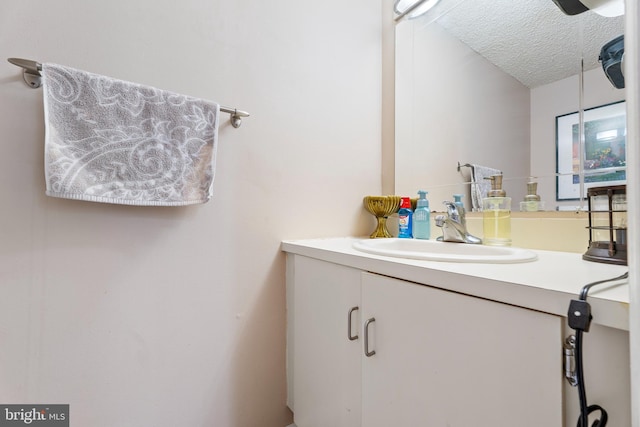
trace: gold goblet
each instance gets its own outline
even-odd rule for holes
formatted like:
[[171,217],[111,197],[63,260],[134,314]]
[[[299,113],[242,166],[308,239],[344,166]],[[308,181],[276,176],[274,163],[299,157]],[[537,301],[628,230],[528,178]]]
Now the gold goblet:
[[400,205],[401,197],[397,196],[366,196],[363,201],[364,205],[368,212],[369,212],[375,216],[377,220],[377,225],[375,231],[370,236],[370,238],[388,238],[393,237],[387,229],[386,224],[388,216],[398,211]]

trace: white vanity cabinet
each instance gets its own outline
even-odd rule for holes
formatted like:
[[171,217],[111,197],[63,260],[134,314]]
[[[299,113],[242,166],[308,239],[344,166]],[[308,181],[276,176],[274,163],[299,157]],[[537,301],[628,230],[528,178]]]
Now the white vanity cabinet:
[[362,361],[362,425],[369,427],[408,426],[562,426],[562,361],[559,345],[561,341],[561,318],[504,304],[378,275],[363,273],[362,286],[363,319],[375,318],[375,324],[370,333],[375,335],[375,355]]
[[[293,307],[289,306],[293,319],[288,325],[289,347],[289,375],[294,374],[289,383],[293,390],[293,399],[295,422],[298,427],[356,427],[361,425],[361,365],[360,361],[361,351],[360,312],[360,270],[299,256],[288,255],[288,264],[289,275],[288,292],[293,294]],[[352,338],[357,334],[357,339],[348,339],[348,324],[353,325]]]
[[[561,317],[362,271],[358,269],[288,253],[288,292],[292,292],[289,323],[289,372],[292,377],[294,419],[298,427],[480,426],[563,426],[562,393],[562,321]],[[349,324],[353,336],[357,334],[357,339],[349,340]]]

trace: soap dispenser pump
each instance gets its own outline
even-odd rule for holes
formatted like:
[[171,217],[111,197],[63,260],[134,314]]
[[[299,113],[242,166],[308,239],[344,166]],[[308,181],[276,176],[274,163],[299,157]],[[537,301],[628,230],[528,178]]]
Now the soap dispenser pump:
[[527,184],[527,194],[524,199],[524,201],[520,202],[520,211],[535,211],[544,210],[544,203],[541,198],[537,193],[537,182],[535,181],[535,177],[529,177]]
[[430,239],[431,232],[430,221],[430,214],[429,203],[425,196],[428,192],[421,190],[418,193],[419,197],[416,208],[413,214],[413,237],[416,239]]
[[503,178],[502,174],[497,174],[484,178],[491,181],[491,188],[486,195],[490,198],[495,197],[506,197],[506,191],[502,188],[502,184]]
[[487,197],[483,199],[483,230],[484,234],[483,243],[487,245],[502,246],[511,246],[511,198],[506,196],[506,192],[502,187],[503,176],[500,174],[485,178],[491,180],[491,190],[488,191]]

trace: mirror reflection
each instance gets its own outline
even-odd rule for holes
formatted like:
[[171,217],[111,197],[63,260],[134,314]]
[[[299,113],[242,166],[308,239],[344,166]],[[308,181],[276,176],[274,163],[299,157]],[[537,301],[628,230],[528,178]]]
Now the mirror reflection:
[[[533,0],[526,2],[507,0],[441,0],[438,6],[419,18],[401,20],[396,26],[396,125],[395,176],[396,194],[414,197],[418,190],[428,190],[432,209],[441,210],[443,200],[452,200],[452,193],[462,193],[468,211],[472,208],[472,164],[503,172],[503,187],[514,202],[513,210],[518,210],[518,203],[525,200],[531,176],[537,184],[537,193],[547,210],[574,209],[584,204],[579,191],[586,195],[583,173],[584,161],[569,143],[569,170],[558,171],[557,120],[583,110],[605,111],[597,108],[625,100],[624,89],[618,89],[608,80],[598,59],[604,45],[624,33],[624,16],[605,17],[591,10],[575,16],[566,15],[552,0]],[[558,197],[558,184],[562,193],[568,184],[557,178],[557,172],[568,177],[571,185],[576,186],[575,197]],[[579,162],[571,161],[572,153]]]

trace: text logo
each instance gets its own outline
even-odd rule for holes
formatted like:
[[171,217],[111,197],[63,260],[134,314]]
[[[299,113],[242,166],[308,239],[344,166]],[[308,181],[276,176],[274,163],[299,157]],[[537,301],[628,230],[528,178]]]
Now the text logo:
[[51,405],[35,404],[0,404],[0,427],[32,426],[37,427],[69,427],[69,404],[55,404]]

